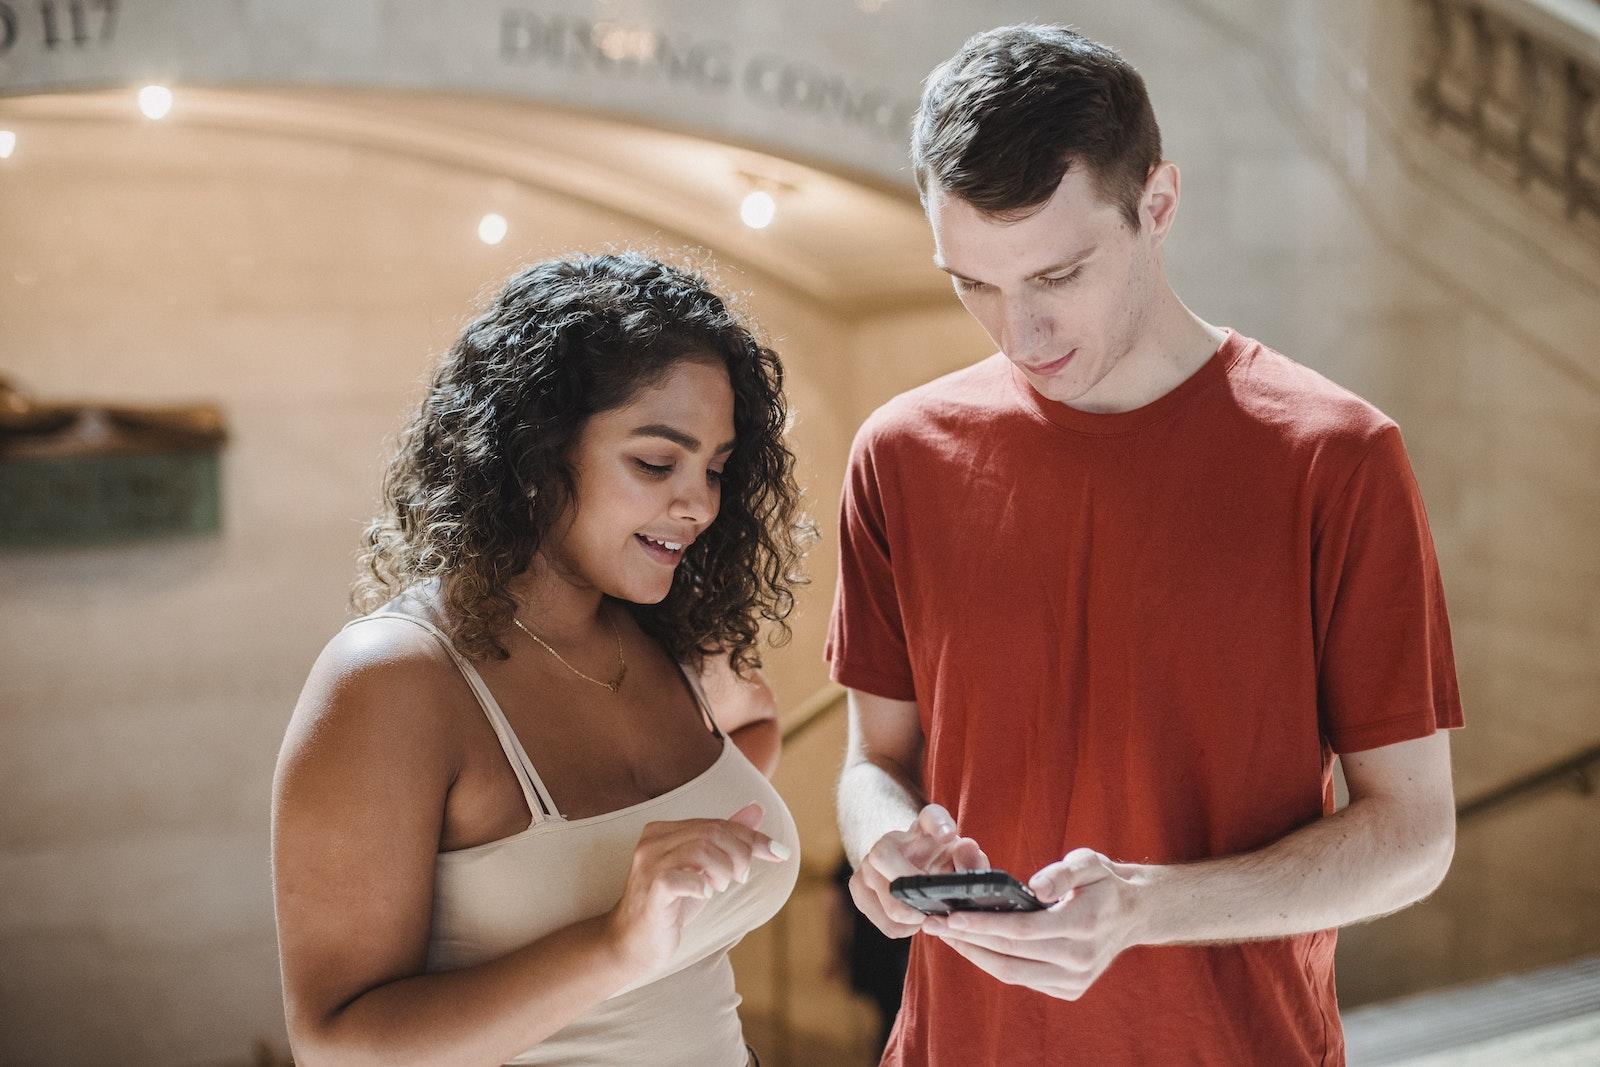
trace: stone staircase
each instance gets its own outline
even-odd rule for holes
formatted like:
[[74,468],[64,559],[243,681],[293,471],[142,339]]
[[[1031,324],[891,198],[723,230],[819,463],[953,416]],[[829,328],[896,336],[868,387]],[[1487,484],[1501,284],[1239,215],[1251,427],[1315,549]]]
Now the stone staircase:
[[1600,1064],[1600,958],[1596,956],[1515,976],[1421,994],[1354,1009],[1344,1014],[1348,1067],[1593,1067]]

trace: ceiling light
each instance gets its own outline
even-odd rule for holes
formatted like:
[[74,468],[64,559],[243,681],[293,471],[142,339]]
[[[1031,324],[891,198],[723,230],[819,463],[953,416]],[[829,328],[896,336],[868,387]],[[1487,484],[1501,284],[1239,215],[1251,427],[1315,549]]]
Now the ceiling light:
[[139,90],[138,103],[141,111],[148,119],[157,120],[163,118],[170,112],[173,104],[173,95],[170,89],[157,85],[149,85]]
[[745,196],[740,206],[740,216],[745,225],[753,229],[763,229],[770,225],[775,216],[776,202],[770,193],[761,189],[751,191]]
[[497,245],[506,237],[509,227],[507,219],[498,213],[492,213],[484,215],[478,226],[478,238],[487,245]]
[[6,130],[0,130],[0,159],[10,158],[14,151],[18,137],[14,131]]
[[751,229],[765,229],[775,221],[779,201],[798,192],[795,186],[765,173],[741,169],[734,172],[733,177],[734,188],[743,194],[739,208],[739,214],[742,222]]

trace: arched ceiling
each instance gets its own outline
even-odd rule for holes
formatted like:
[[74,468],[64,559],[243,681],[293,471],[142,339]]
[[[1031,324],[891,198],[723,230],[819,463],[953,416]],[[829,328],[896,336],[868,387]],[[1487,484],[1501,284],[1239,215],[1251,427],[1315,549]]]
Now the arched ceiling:
[[[670,236],[761,272],[844,315],[949,300],[948,284],[929,264],[933,245],[915,198],[775,156],[698,137],[504,98],[474,95],[330,89],[223,90],[184,88],[165,124],[323,143],[337,143],[453,167],[555,193],[649,223]],[[98,91],[0,99],[0,126],[18,132],[17,158],[0,161],[0,180],[45,138],[93,136],[95,130],[147,121],[136,113],[133,91]],[[776,191],[779,211],[771,227],[753,231],[739,220],[738,204],[755,182]]]

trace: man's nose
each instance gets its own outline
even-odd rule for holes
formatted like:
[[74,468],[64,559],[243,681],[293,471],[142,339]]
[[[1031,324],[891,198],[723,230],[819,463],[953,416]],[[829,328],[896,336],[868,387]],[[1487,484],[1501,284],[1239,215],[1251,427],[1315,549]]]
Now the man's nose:
[[1012,360],[1028,362],[1036,351],[1046,344],[1050,336],[1050,324],[1047,316],[1026,301],[1003,298],[1000,311],[1000,343],[1002,351]]

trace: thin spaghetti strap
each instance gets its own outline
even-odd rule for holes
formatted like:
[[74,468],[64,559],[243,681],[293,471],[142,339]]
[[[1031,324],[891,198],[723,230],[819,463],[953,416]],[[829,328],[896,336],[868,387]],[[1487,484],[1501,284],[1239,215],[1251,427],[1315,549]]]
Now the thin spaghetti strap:
[[376,612],[351,621],[347,626],[374,619],[393,618],[415,623],[433,634],[442,644],[469,685],[492,727],[522,789],[531,817],[530,827],[546,820],[559,820],[563,818],[499,705],[476,668],[458,651],[445,633],[431,623],[416,616],[398,612]]
[[717,723],[697,672],[693,671],[685,664],[679,663],[679,668],[688,683],[697,705],[715,737],[722,739],[724,736]]

